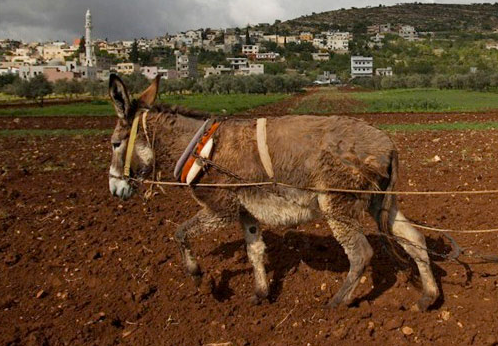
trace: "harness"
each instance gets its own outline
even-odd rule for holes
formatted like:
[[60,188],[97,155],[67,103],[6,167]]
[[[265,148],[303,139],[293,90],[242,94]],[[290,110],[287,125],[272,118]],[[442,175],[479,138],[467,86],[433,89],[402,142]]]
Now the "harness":
[[123,173],[123,177],[127,180],[130,176],[131,158],[132,160],[133,151],[136,139],[138,132],[138,127],[139,121],[141,116],[143,116],[144,131],[146,135],[148,142],[149,140],[146,129],[146,118],[150,109],[145,109],[142,114],[135,117],[133,121],[127,145],[127,149],[125,159],[125,163]]
[[[214,138],[212,138],[222,122],[212,119],[208,119],[202,124],[177,162],[174,171],[174,177],[180,182],[190,185],[202,172],[214,149]],[[274,179],[274,172],[267,142],[267,118],[258,118],[256,124],[256,137],[259,156],[264,169],[270,179]],[[147,117],[150,109],[145,109],[142,113],[134,118],[131,128],[127,146],[123,175],[126,180],[130,178],[131,161],[136,140],[138,133],[138,128],[140,121],[142,117],[142,125],[149,147],[151,144],[147,129]]]
[[211,119],[205,122],[197,132],[176,164],[174,175],[180,182],[190,184],[199,176],[204,166],[203,159],[209,159],[214,148],[214,141],[213,136],[221,123]]

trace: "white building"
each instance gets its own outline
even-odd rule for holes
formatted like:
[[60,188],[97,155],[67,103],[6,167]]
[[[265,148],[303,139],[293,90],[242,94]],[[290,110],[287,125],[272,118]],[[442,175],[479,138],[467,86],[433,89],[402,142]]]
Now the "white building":
[[142,66],[144,67],[140,67],[140,72],[148,79],[154,79],[158,74],[158,67],[156,66]]
[[230,67],[219,65],[216,67],[211,67],[205,68],[205,73],[204,77],[206,78],[213,75],[231,74],[236,75],[255,75],[264,74],[264,64],[250,64],[247,58],[226,58],[230,63]]
[[91,66],[89,67],[95,66],[95,63],[94,54],[91,35],[92,26],[92,22],[90,10],[88,8],[85,18],[85,66]]
[[388,67],[386,68],[378,68],[375,70],[375,74],[378,76],[392,76],[393,74],[393,72],[392,67]]
[[412,26],[406,25],[402,25],[399,30],[398,32],[399,36],[406,40],[411,41],[415,41],[418,39],[418,35],[414,27]]
[[264,74],[264,65],[262,64],[249,64],[246,66],[240,67],[238,71],[235,71],[235,75],[257,75]]
[[349,42],[352,38],[352,35],[348,32],[330,32],[326,34],[326,48],[333,51],[338,52],[348,52],[349,50]]
[[264,53],[260,53],[256,54],[255,59],[255,60],[262,61],[277,61],[275,60],[279,59],[280,55],[279,53],[271,52],[268,52]]
[[352,78],[361,77],[372,77],[373,75],[373,57],[353,56],[351,58],[351,76]]
[[248,59],[246,58],[227,58],[227,60],[230,64],[232,68],[232,69],[237,70],[240,68],[248,65]]
[[130,63],[119,63],[115,66],[111,66],[111,70],[112,70],[120,74],[128,75],[140,71],[140,66],[137,64],[129,62]]
[[313,46],[319,49],[321,49],[325,48],[324,41],[325,40],[321,37],[315,37],[313,40]]

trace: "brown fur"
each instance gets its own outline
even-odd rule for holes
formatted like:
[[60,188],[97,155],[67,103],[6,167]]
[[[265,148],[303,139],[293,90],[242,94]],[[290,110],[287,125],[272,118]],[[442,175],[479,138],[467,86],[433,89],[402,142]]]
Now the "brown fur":
[[[373,253],[358,221],[359,214],[369,211],[384,232],[390,232],[394,227],[398,236],[413,239],[417,246],[424,241],[417,231],[397,222],[396,217],[402,218],[402,214],[397,211],[395,196],[335,193],[317,193],[294,188],[275,187],[269,188],[252,187],[220,189],[192,187],[190,192],[202,209],[195,217],[180,226],[176,235],[188,272],[196,277],[200,277],[201,272],[189,245],[188,236],[203,231],[215,230],[237,220],[243,225],[248,253],[255,270],[256,288],[256,299],[264,298],[268,293],[263,261],[264,245],[259,228],[259,222],[271,225],[295,225],[322,216],[326,218],[336,238],[344,248],[352,265],[343,286],[331,301],[333,306],[351,301],[352,293]],[[394,144],[386,134],[362,121],[348,117],[287,116],[268,119],[267,128],[269,152],[277,181],[298,187],[340,188],[366,190],[394,190],[397,173],[397,154]],[[234,173],[250,183],[268,180],[257,150],[256,120],[230,120],[224,120],[215,135],[215,148],[212,160],[218,165]],[[162,176],[171,176],[172,164],[179,157],[202,122],[199,118],[206,114],[167,106],[153,107],[148,116],[148,134],[155,137],[155,170],[163,172]],[[404,246],[418,264],[424,283],[424,295],[419,304],[420,309],[425,309],[436,300],[438,293],[428,262],[427,254],[409,246]],[[142,153],[135,149],[131,168],[139,172],[150,171],[152,167],[146,167],[144,156],[145,136],[141,130],[136,142]],[[203,183],[236,183],[241,181],[210,167],[201,179]],[[116,130],[120,134],[122,129],[118,123]]]

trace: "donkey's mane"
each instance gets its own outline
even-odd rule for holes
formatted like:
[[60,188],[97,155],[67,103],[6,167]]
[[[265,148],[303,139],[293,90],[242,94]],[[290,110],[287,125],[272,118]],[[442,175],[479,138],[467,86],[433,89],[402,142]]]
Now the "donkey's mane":
[[209,118],[213,116],[211,113],[194,110],[189,109],[181,106],[176,105],[162,104],[158,104],[151,109],[159,113],[163,113],[176,114],[184,116],[189,118],[200,119],[205,119]]

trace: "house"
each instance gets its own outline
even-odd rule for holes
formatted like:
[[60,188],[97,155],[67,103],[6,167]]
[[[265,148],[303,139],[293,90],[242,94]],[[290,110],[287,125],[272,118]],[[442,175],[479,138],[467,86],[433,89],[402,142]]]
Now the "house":
[[277,35],[271,34],[266,35],[266,33],[263,37],[263,40],[269,42],[273,42],[277,43],[278,37]]
[[19,72],[19,68],[11,67],[0,67],[0,75],[11,74],[18,74]]
[[132,63],[119,63],[115,66],[111,66],[111,70],[113,70],[118,73],[127,75],[135,73],[140,71],[140,67],[138,64]]
[[325,47],[324,43],[324,39],[321,37],[315,37],[313,40],[313,46],[319,49],[324,49]]
[[326,52],[321,52],[317,53],[312,53],[312,57],[314,61],[326,61],[330,60],[330,54]]
[[239,70],[235,72],[235,75],[257,75],[264,74],[264,65],[262,64],[247,64],[247,66],[243,66],[239,68]]
[[259,48],[261,48],[257,45],[243,45],[242,48],[242,54],[247,55],[254,55],[258,53],[259,53]]
[[494,41],[496,42],[487,42],[485,48],[489,50],[492,49],[498,49],[498,42]]
[[349,51],[349,42],[352,38],[352,35],[348,32],[327,32],[326,35],[326,48],[335,52],[344,53]]
[[368,26],[367,29],[367,34],[369,35],[373,35],[378,34],[387,33],[391,32],[391,24],[389,23],[385,23],[387,24],[381,24]]
[[264,64],[250,64],[247,58],[226,58],[230,63],[230,67],[219,65],[216,67],[209,67],[205,69],[205,73],[204,77],[206,78],[213,75],[231,74],[236,75],[253,75],[264,74]]
[[255,60],[260,61],[271,61],[273,62],[279,59],[280,55],[279,53],[271,52],[267,52],[265,53],[257,53],[255,56]]
[[142,66],[144,67],[140,67],[140,71],[142,75],[143,75],[148,79],[154,79],[158,74],[158,67],[156,66]]
[[373,75],[373,57],[353,56],[351,58],[351,76],[352,78],[361,77],[372,77]]
[[42,57],[44,61],[56,60],[63,61],[77,52],[78,47],[74,46],[68,46],[61,43],[54,44],[48,45],[43,46]]
[[314,37],[313,38],[313,34],[310,32],[301,32],[299,36],[299,38],[301,42],[312,42]]
[[247,66],[248,64],[248,59],[246,58],[227,58],[226,60],[229,62],[232,69],[237,70],[244,66]]
[[204,78],[214,75],[230,74],[234,71],[233,70],[231,67],[227,67],[223,65],[219,65],[216,67],[211,67],[205,68],[205,73]]
[[312,83],[318,85],[335,84],[339,83],[339,81],[336,74],[329,71],[324,71],[322,75],[317,76],[317,79]]
[[178,51],[174,52],[176,59],[176,71],[178,72],[179,78],[196,78],[198,74],[197,71],[197,57],[193,55],[189,55],[183,54]]
[[415,41],[418,39],[418,35],[414,27],[409,25],[401,25],[398,31],[399,36],[408,41]]
[[375,71],[375,75],[378,76],[392,76],[393,74],[393,72],[392,67],[388,67],[386,68],[377,68]]
[[371,37],[369,42],[368,43],[369,48],[373,48],[375,47],[382,48],[384,44],[383,45],[383,40],[385,37],[385,35],[383,34],[377,33],[376,35]]
[[28,80],[38,75],[42,74],[46,77],[48,81],[53,82],[63,79],[71,80],[74,79],[93,79],[97,78],[97,70],[95,67],[83,66],[77,65],[76,61],[68,61],[63,64],[58,64],[54,63],[49,65],[29,66],[23,66],[19,68],[19,76],[21,79]]
[[224,43],[227,45],[234,46],[232,45],[241,44],[242,42],[241,38],[239,35],[235,34],[226,34],[224,37]]

